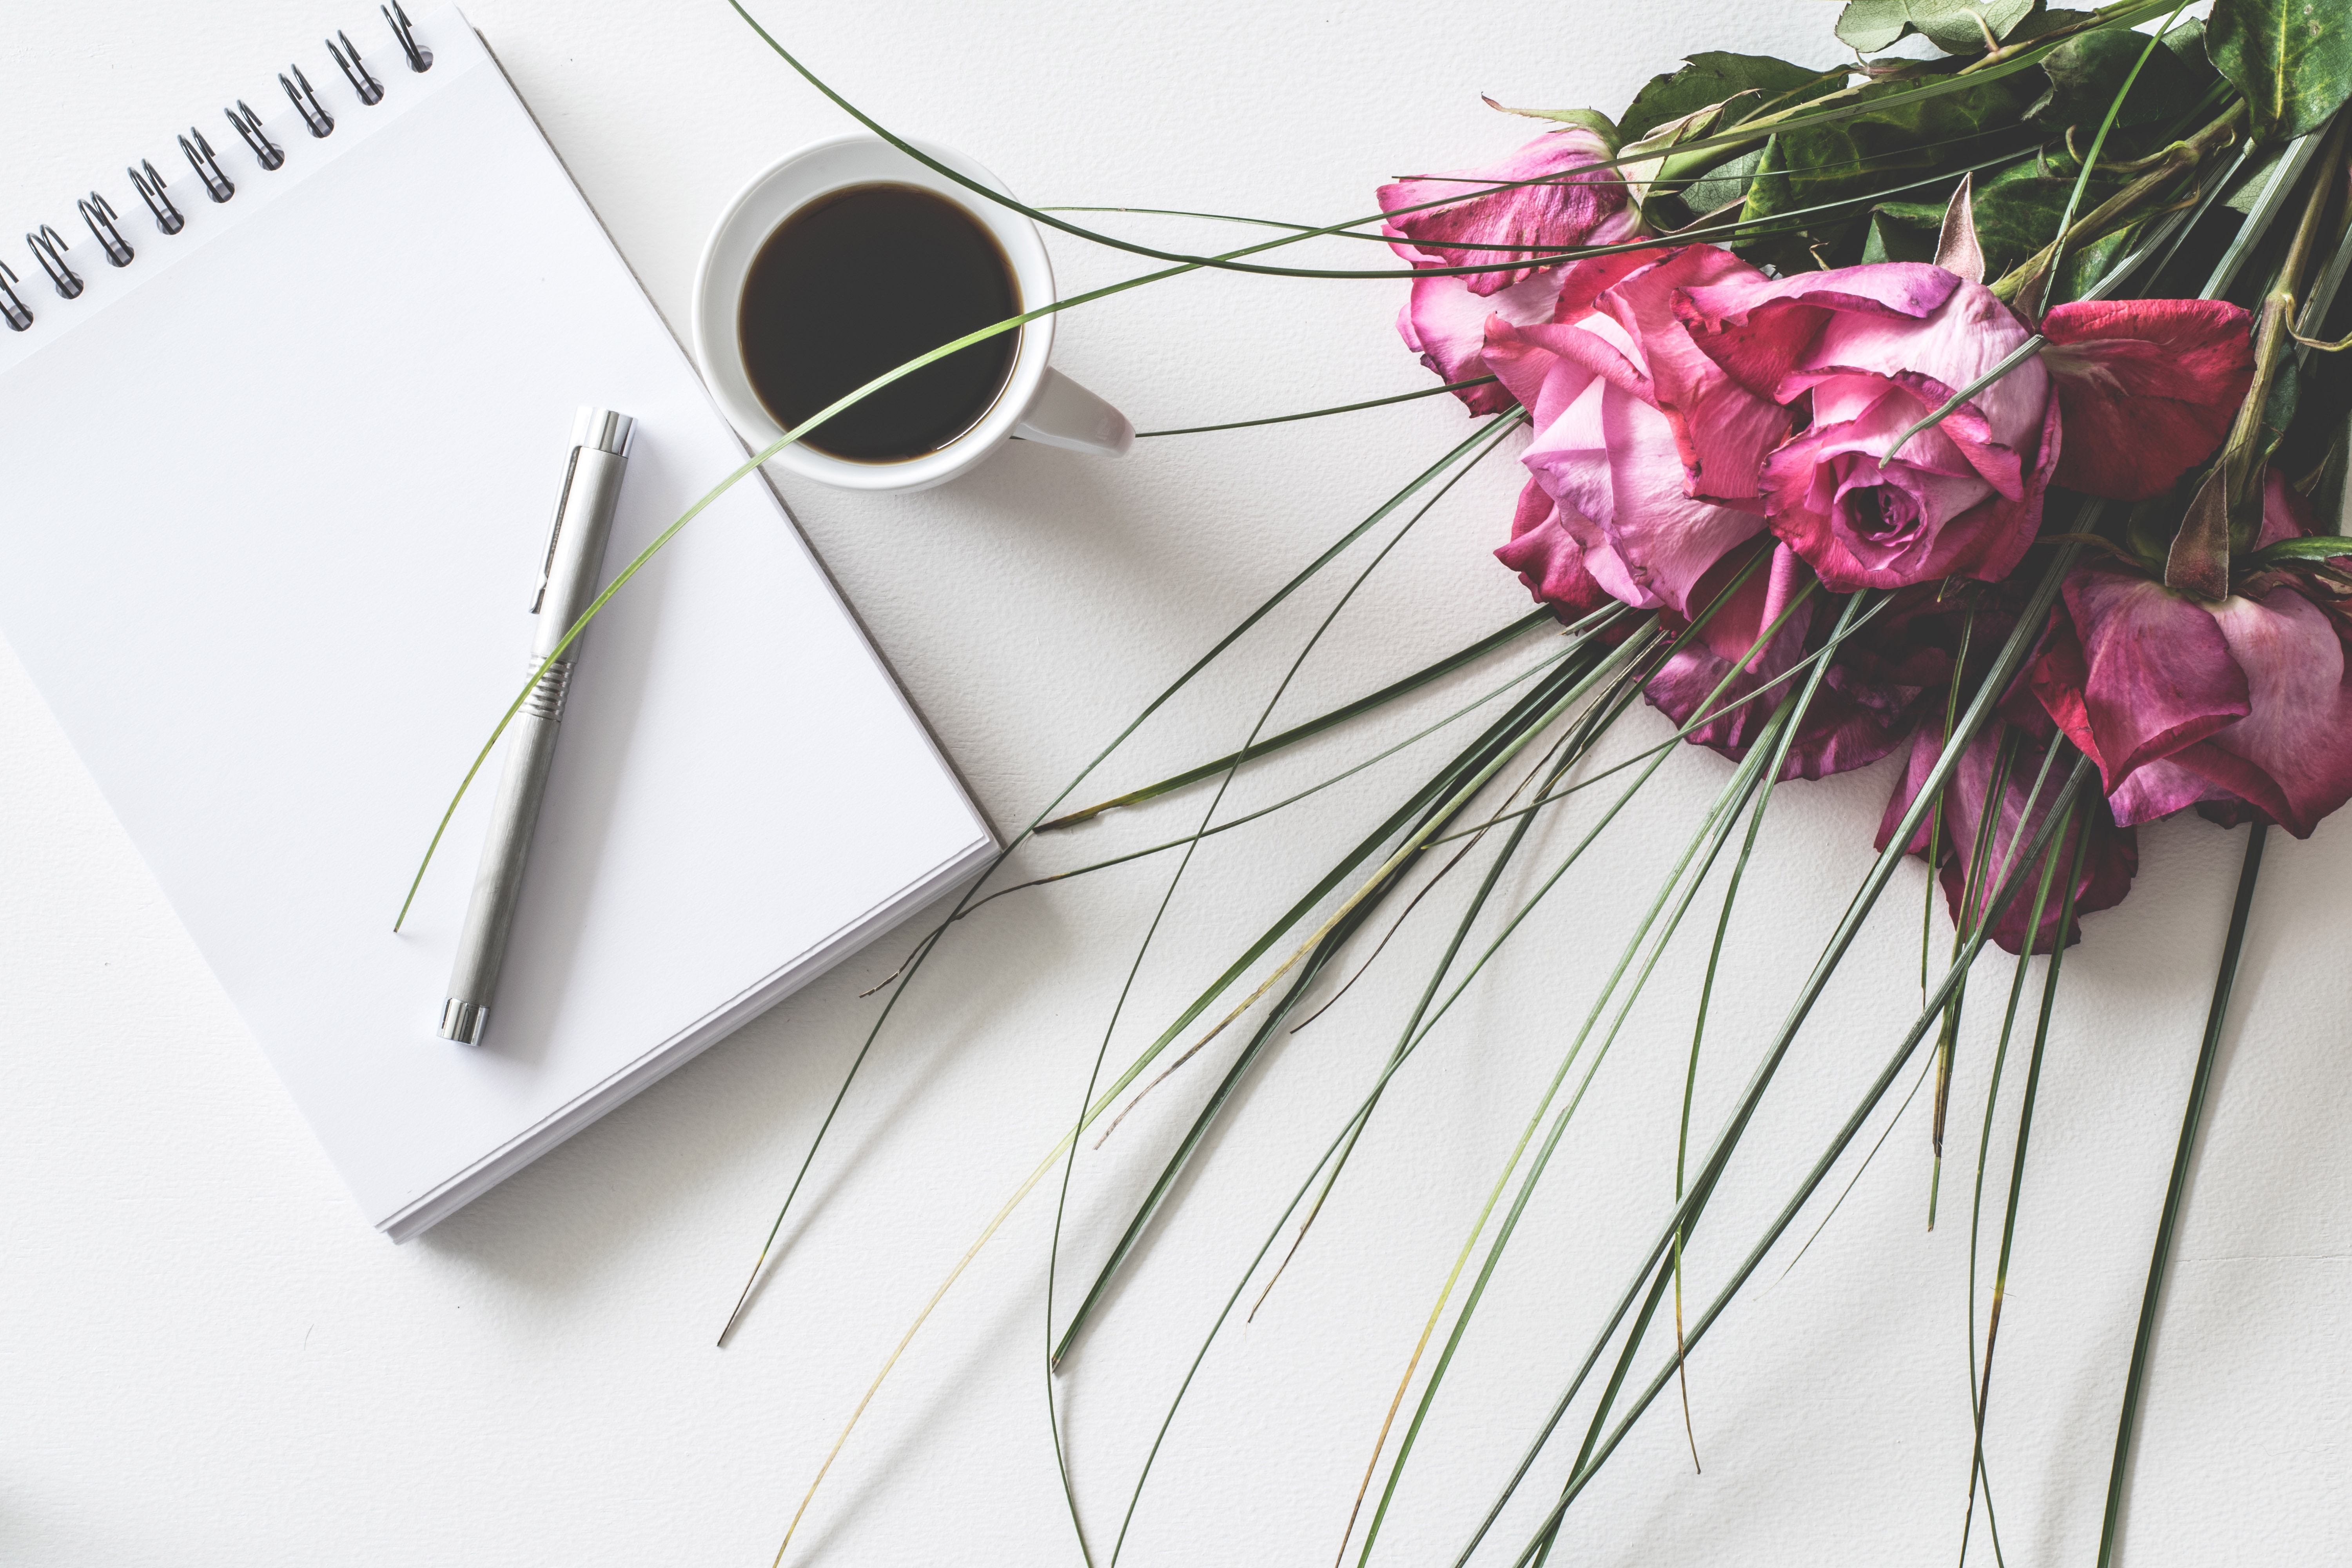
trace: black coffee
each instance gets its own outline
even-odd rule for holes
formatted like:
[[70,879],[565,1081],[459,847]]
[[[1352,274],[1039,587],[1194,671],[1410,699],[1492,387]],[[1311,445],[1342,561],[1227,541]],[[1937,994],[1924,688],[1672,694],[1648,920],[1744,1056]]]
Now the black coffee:
[[[873,184],[839,191],[795,213],[763,243],[746,277],[739,317],[740,342],[750,384],[772,418],[788,430],[880,374],[977,329],[1021,312],[1020,296],[1009,263],[991,233],[956,204],[923,189],[899,184]],[[831,418],[805,439],[833,457],[881,463],[919,457],[951,443],[988,412],[1008,378],[1020,342],[1017,330],[972,345],[883,388]]]

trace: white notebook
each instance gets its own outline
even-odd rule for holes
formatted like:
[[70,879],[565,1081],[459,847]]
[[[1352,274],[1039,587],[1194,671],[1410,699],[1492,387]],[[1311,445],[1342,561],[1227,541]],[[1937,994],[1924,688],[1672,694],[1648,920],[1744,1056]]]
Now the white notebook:
[[432,64],[417,73],[381,26],[359,36],[373,106],[315,43],[296,56],[334,128],[318,138],[283,94],[261,127],[284,161],[271,171],[225,120],[202,128],[235,195],[216,204],[179,149],[153,159],[185,227],[167,236],[125,177],[101,182],[133,258],[117,268],[66,195],[49,219],[85,291],[63,300],[25,249],[9,256],[30,326],[0,332],[0,626],[368,1216],[397,1240],[422,1231],[968,876],[994,848],[992,835],[772,492],[753,476],[698,518],[587,633],[486,1047],[446,1042],[436,1032],[499,759],[459,811],[401,934],[392,921],[446,800],[526,674],[531,596],[575,408],[601,404],[638,420],[606,569],[608,576],[745,456],[678,348],[470,26],[451,7],[415,25]]

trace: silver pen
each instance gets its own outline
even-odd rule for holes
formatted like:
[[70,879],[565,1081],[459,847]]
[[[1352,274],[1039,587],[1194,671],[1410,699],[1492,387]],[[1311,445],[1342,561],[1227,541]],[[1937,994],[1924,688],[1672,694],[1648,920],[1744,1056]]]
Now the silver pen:
[[551,769],[565,700],[583,639],[575,639],[560,659],[549,657],[594,597],[634,428],[632,417],[607,410],[583,407],[575,419],[567,466],[532,606],[537,626],[530,660],[537,679],[509,726],[509,750],[461,934],[439,1031],[442,1037],[474,1046],[481,1045],[521,887],[525,862]]

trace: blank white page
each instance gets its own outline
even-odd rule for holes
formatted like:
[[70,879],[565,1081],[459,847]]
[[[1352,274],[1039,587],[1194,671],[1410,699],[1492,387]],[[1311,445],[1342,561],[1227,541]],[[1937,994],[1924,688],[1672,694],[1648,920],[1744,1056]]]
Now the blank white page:
[[172,182],[189,227],[166,238],[134,206],[123,224],[139,257],[118,273],[84,240],[70,252],[91,288],[72,303],[26,284],[36,325],[0,342],[0,626],[373,1224],[411,1235],[964,875],[992,848],[991,834],[771,492],[753,476],[698,518],[588,632],[485,1048],[442,1041],[436,1032],[498,757],[455,820],[402,933],[391,922],[441,809],[526,673],[531,594],[576,406],[600,403],[639,421],[605,571],[609,576],[745,455],[479,39],[452,8],[418,26],[436,63],[415,76],[385,37],[368,47],[388,95],[374,108],[322,81],[338,129],[315,142],[289,112],[269,125],[288,163],[268,174],[234,143],[221,153],[238,195],[216,207],[184,174]]

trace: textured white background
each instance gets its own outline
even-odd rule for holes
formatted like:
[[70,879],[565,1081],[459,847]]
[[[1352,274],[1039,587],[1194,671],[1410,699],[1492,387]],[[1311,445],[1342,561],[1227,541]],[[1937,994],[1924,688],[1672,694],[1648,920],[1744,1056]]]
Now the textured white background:
[[[366,1230],[19,668],[0,658],[0,1562],[21,1563],[763,1563],[835,1433],[919,1302],[1070,1117],[1167,859],[996,903],[950,943],[876,1048],[755,1309],[730,1350],[710,1342],[905,937],[886,942],[425,1237],[398,1250]],[[768,4],[759,12],[808,61],[889,124],[967,149],[1033,201],[1211,209],[1319,220],[1362,212],[1379,178],[1499,152],[1523,132],[1476,100],[1616,106],[1685,47],[1771,50],[1825,64],[1832,8],[1604,3],[1518,10],[1386,0],[1274,4]],[[994,816],[1025,820],[1131,712],[1247,608],[1465,428],[1434,400],[1318,424],[1146,443],[1123,465],[1020,447],[944,491],[873,500],[798,489],[788,499]],[[1206,1361],[1126,1540],[1135,1563],[1328,1563],[1382,1408],[1452,1253],[1641,903],[1726,769],[1678,754],[1398,1082],[1340,1191],[1265,1310]],[[2276,837],[2159,1342],[2125,1551],[2132,1564],[2335,1560],[2352,1528],[2352,1353],[2345,1349],[2352,1186],[2341,931],[2352,829],[2339,817],[2306,845]],[[1577,1563],[1948,1562],[1958,1548],[1968,1455],[1966,1195],[2003,969],[1986,968],[1960,1065],[1942,1226],[1927,1232],[1924,1099],[1793,1274],[1785,1245],[1690,1368],[1699,1476],[1669,1407],[1655,1411],[1570,1519]],[[2133,1316],[2242,837],[2188,821],[2145,832],[2140,885],[2070,959],[2041,1101],[1989,1439],[2004,1544],[2013,1563],[2089,1560]],[[665,313],[680,323],[701,235],[730,191],[782,151],[847,124],[713,0],[479,0],[472,13]],[[1694,976],[1688,939],[1665,963],[1586,1101],[1463,1352],[1382,1541],[1385,1562],[1446,1562],[1664,1211]],[[1048,1205],[1033,1199],[985,1253],[898,1368],[817,1500],[793,1556],[837,1563],[1076,1562],[1045,1428],[1040,1344]],[[1308,1162],[1370,1079],[1441,932],[1440,895],[1347,1001],[1265,1066],[1063,1382],[1079,1500],[1100,1562],[1185,1361]],[[0,206],[11,229],[72,219],[71,196],[141,154],[177,168],[168,130],[270,95],[285,58],[329,71],[317,37],[373,19],[355,0],[84,0],[10,9],[0,27]],[[1309,407],[1423,384],[1389,332],[1398,285],[1194,277],[1064,318],[1060,363],[1152,428]],[[1700,1292],[1747,1247],[1915,1007],[1920,874],[1908,867],[1801,1044],[1691,1260]],[[1784,794],[1737,923],[1696,1121],[1710,1130],[1864,867],[1887,780],[1881,772]],[[1372,686],[1521,612],[1517,584],[1491,561],[1515,485],[1502,459],[1458,488],[1360,595],[1284,701],[1286,716]],[[1297,812],[1213,842],[1180,895],[1112,1048],[1123,1061],[1400,787],[1433,742]],[[1221,1040],[1077,1167],[1062,1310],[1238,1042]],[[1318,610],[1302,604],[1102,776],[1124,788],[1238,741]],[[1047,848],[1041,868],[1160,840],[1197,818],[1199,795]],[[1231,805],[1265,802],[1366,750],[1353,736],[1238,785]],[[1133,261],[1055,237],[1066,289],[1126,276]],[[1128,217],[1135,236],[1205,246],[1234,230]],[[1585,805],[1538,839],[1543,865],[1595,814]],[[396,301],[354,300],[361,331],[394,331]]]

